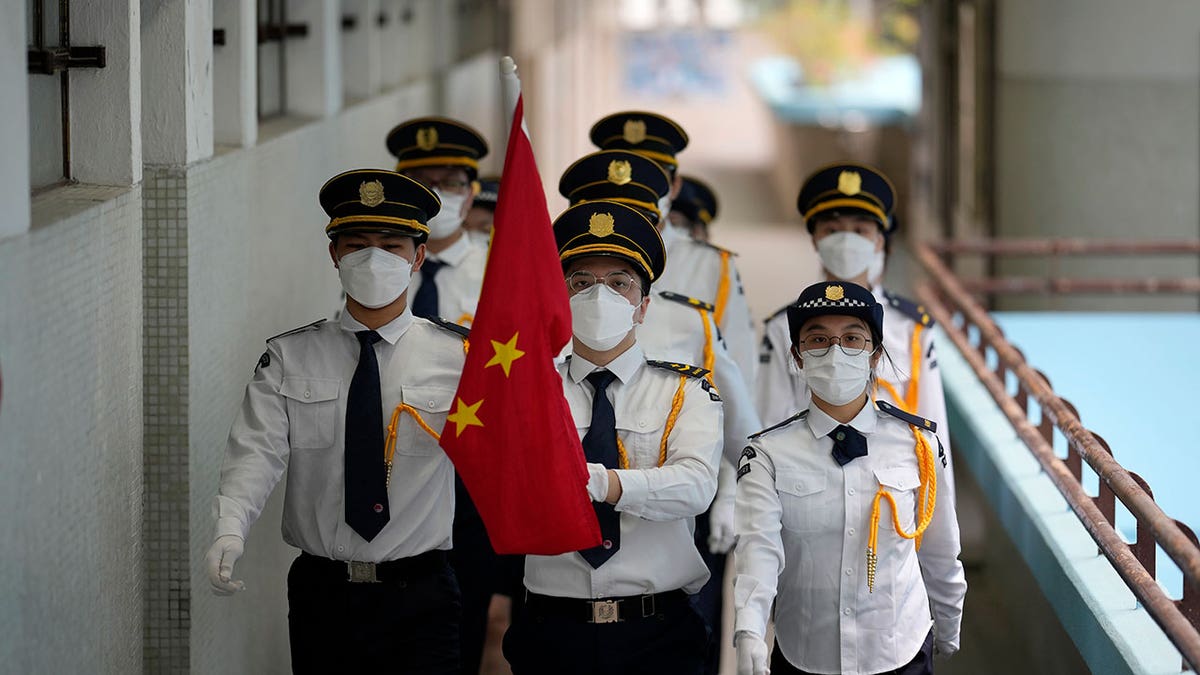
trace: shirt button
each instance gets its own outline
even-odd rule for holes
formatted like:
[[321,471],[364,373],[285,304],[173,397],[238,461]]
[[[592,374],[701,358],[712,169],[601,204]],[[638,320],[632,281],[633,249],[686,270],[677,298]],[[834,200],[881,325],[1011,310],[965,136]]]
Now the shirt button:
[[383,505],[379,503],[376,503],[373,507],[374,512],[378,513],[382,513],[383,509]]
[[841,441],[845,439],[845,435],[844,432],[837,432],[836,437],[835,435],[836,440]]
[[644,421],[639,421],[638,425],[640,426],[638,427],[644,427],[646,426],[646,422]]
[[850,536],[854,536],[856,531],[854,528],[850,528],[848,531],[848,535]]
[[853,571],[851,568],[847,568],[845,571],[846,576],[851,576],[853,572]]
[[602,544],[603,548],[607,550],[607,549],[611,549],[613,545],[612,541],[608,539],[605,539]]
[[843,611],[844,615],[849,616],[851,613],[851,609],[849,608],[845,608]]
[[855,491],[853,488],[849,488],[851,489],[848,489],[848,494],[851,496],[855,495]]
[[435,407],[435,403],[433,400],[429,400],[431,401],[428,401],[428,405],[431,409]]
[[305,399],[310,398],[310,394],[311,395],[309,390],[306,390],[303,395],[304,395]]
[[339,552],[343,552],[344,550],[344,546],[339,545],[337,548],[337,549]]

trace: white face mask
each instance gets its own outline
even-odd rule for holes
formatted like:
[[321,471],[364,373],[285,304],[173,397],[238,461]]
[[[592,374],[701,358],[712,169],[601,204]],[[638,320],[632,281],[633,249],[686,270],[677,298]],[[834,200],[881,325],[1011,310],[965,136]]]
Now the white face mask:
[[824,356],[817,357],[808,352],[801,352],[803,359],[803,371],[807,383],[813,394],[825,402],[837,406],[849,403],[863,393],[866,388],[871,371],[870,360],[873,352],[865,350],[856,356],[850,356],[841,350],[840,346],[832,346]]
[[429,239],[443,239],[451,236],[460,228],[463,221],[463,207],[468,196],[458,193],[444,193],[438,189],[434,189],[442,204],[439,212],[427,222],[430,229]]
[[377,247],[368,247],[344,255],[339,261],[338,273],[345,293],[366,308],[376,309],[391,304],[408,288],[412,271],[412,265],[408,260]]
[[593,286],[571,297],[572,329],[574,336],[591,349],[605,351],[614,347],[621,342],[633,327],[633,317],[635,306],[624,297],[600,282]]
[[660,233],[663,242],[665,254],[670,252],[672,246],[687,238],[687,233],[680,228],[673,226],[668,219],[665,223]]
[[884,268],[884,253],[883,249],[876,251],[868,267],[867,273],[868,277],[868,282],[872,287],[881,284]]
[[836,279],[847,280],[855,278],[867,271],[871,265],[876,252],[876,242],[853,232],[835,232],[824,237],[817,244],[817,250],[823,266]]

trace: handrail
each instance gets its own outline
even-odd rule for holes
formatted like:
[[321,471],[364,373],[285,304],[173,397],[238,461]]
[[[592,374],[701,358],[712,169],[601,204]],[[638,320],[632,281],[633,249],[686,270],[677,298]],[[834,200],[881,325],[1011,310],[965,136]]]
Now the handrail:
[[[1022,439],[1127,585],[1194,670],[1200,670],[1200,550],[1195,536],[1185,525],[1168,517],[1156,504],[1139,477],[1125,470],[1112,456],[1102,438],[1084,428],[1072,405],[1054,393],[1046,377],[1029,366],[1020,352],[1004,338],[1002,331],[928,245],[916,244],[914,253],[938,289],[925,282],[917,290],[925,307],[959,349]],[[1157,583],[1152,572],[1154,548],[1142,537],[1148,533],[1179,567],[1184,577],[1183,600],[1176,602],[1169,598]],[[1131,545],[1124,542],[1114,528],[1113,495],[1137,518],[1138,541]],[[1101,495],[1094,499],[1086,494],[1081,483],[1079,457],[1086,461],[1101,479]],[[1050,439],[1056,427],[1068,441],[1068,459],[1064,462],[1055,455]],[[1035,427],[1029,417],[1028,400],[1031,395],[1038,403],[1042,421]],[[1016,398],[1008,393],[1004,380],[1005,371],[1012,372],[1018,380]],[[995,372],[987,366],[985,355],[990,348],[998,358]],[[979,345],[973,347],[965,330],[972,325],[977,329]],[[964,320],[960,329],[942,299]]]
[[951,254],[974,254],[1008,256],[1140,254],[1200,254],[1200,239],[1158,240],[1047,238],[1006,238],[1002,239],[962,239],[928,243],[929,247],[940,253]]

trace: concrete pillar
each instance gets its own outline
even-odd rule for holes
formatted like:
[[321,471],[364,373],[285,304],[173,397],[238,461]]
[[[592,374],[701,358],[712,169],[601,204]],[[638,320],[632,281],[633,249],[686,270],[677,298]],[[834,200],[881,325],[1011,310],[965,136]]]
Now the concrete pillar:
[[239,147],[253,147],[257,138],[257,33],[255,4],[241,0],[213,0],[213,27],[225,32],[225,44],[213,47],[213,125],[214,143]]
[[[29,129],[25,51],[27,43],[24,21],[11,20],[0,23],[0,86],[7,94],[0,98],[0,118],[7,122],[0,126],[0,146],[7,150],[0,154],[0,203],[5,204],[4,214],[0,219],[0,239],[27,231],[30,223],[30,208]],[[1,0],[0,9],[6,16],[14,17],[25,11],[24,3],[19,0]]]
[[378,24],[381,0],[344,0],[342,12],[344,17],[352,17],[355,21],[353,28],[341,30],[342,48],[342,68],[345,99],[365,99],[378,93],[382,87],[382,65],[378,57],[381,39],[381,30]]
[[143,118],[142,134],[144,163],[158,165],[186,165],[211,156],[213,145],[213,89],[212,0],[143,0],[141,30],[144,63],[140,93]]
[[289,0],[287,14],[289,23],[305,23],[308,27],[307,37],[286,40],[287,68],[287,114],[323,118],[334,114],[341,109],[343,100],[340,39],[340,3],[336,0]]
[[71,3],[71,41],[77,45],[102,45],[106,47],[106,67],[102,69],[71,70],[70,81],[71,90],[70,115],[73,175],[79,182],[115,185],[131,185],[141,181],[142,149],[141,121],[142,93],[139,81],[142,74],[140,20],[139,6],[137,0],[110,0],[105,2]]

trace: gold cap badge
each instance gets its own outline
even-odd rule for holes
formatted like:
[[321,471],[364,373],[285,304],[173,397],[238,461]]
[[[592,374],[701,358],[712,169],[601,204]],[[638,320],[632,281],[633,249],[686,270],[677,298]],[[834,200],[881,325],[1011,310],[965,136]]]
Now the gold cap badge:
[[624,123],[623,132],[623,137],[625,141],[634,144],[638,144],[644,141],[646,137],[646,126],[644,120],[634,120],[630,119]]
[[858,194],[861,190],[861,176],[858,172],[845,170],[839,174],[838,185],[838,191],[846,195],[851,196]]
[[603,238],[614,233],[614,217],[610,214],[597,212],[592,215],[589,221],[589,232],[594,236]]
[[841,301],[844,297],[844,288],[839,285],[832,285],[825,288],[825,299],[832,301]]
[[370,207],[374,207],[384,202],[385,198],[383,184],[378,180],[374,180],[367,182],[362,182],[359,189],[360,203],[365,206]]
[[417,130],[416,135],[416,141],[417,145],[421,150],[428,151],[432,150],[437,146],[439,138],[436,127],[425,127]]
[[612,160],[608,166],[608,173],[607,180],[617,185],[624,185],[632,181],[632,168],[630,162],[623,160]]

